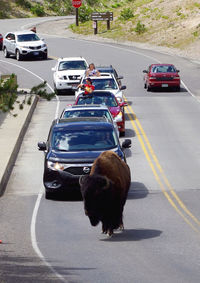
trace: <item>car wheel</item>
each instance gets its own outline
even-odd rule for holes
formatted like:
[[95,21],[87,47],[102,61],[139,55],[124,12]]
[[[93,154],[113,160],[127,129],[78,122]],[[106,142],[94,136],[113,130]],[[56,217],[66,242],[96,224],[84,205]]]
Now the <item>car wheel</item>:
[[147,91],[151,91],[152,88],[148,85],[147,86]]
[[180,90],[180,86],[176,86],[175,89],[178,93]]
[[46,52],[43,56],[43,59],[46,60],[48,59],[48,56]]
[[20,53],[20,51],[18,50],[16,50],[16,57],[17,61],[21,61],[23,57]]
[[9,58],[10,55],[9,54],[6,47],[4,47],[3,53],[4,51],[4,56],[5,58]]
[[45,191],[45,199],[53,199],[53,193]]

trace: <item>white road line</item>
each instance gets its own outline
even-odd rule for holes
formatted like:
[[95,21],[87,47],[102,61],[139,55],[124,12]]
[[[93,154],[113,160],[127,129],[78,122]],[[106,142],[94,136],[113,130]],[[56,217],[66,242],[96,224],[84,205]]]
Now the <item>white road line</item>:
[[[36,201],[33,212],[31,221],[31,225],[30,230],[32,246],[34,250],[38,256],[45,264],[61,281],[66,282],[63,276],[57,273],[55,269],[45,260],[45,258],[39,248],[37,243],[36,234],[36,221],[39,208],[41,200],[43,195],[42,188],[41,188]],[[44,81],[41,77],[29,70],[23,67],[13,63],[7,62],[3,60],[0,60],[0,62],[1,62],[15,66],[24,70],[27,72],[28,72],[39,79],[39,80]],[[55,117],[56,118],[58,117],[58,113],[59,109],[60,101],[57,95],[56,96],[57,104],[56,108]],[[54,91],[51,86],[47,83],[47,85],[52,92]]]

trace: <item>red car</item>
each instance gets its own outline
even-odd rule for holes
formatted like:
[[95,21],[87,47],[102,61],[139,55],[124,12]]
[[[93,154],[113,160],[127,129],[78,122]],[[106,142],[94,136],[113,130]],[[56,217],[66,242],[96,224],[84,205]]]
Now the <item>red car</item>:
[[100,104],[106,105],[109,109],[112,115],[114,120],[117,124],[120,135],[120,136],[124,136],[125,134],[125,123],[124,106],[127,106],[127,103],[123,102],[124,103],[119,103],[114,94],[108,91],[94,91],[90,94],[86,95],[82,93],[78,96],[75,102],[75,105],[82,105],[87,104],[85,105],[92,104]]
[[179,70],[176,69],[174,65],[170,64],[153,64],[148,67],[148,69],[143,71],[144,74],[145,72],[144,79],[144,88],[146,88],[148,92],[154,88],[173,88],[177,90],[178,92],[180,89],[180,81]]
[[2,50],[3,44],[3,37],[1,33],[0,35],[0,50]]

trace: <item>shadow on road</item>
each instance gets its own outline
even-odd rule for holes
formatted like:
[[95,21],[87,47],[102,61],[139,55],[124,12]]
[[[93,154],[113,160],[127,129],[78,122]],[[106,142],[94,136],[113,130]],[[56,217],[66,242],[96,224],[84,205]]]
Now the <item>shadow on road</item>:
[[[76,271],[85,270],[90,270],[95,268],[83,267],[85,268],[68,268],[56,266],[51,265],[53,269],[52,271],[44,264],[37,258],[31,257],[12,256],[5,252],[6,253],[1,253],[0,262],[1,262],[0,269],[0,283],[9,283],[20,282],[33,283],[33,282],[37,283],[41,282],[46,283],[60,283],[62,280],[57,277],[53,270],[56,270],[57,273],[66,276],[70,276],[70,283],[77,283],[76,279],[72,279],[71,276],[76,275]],[[67,279],[66,280],[68,283]]]
[[126,229],[123,231],[117,231],[110,237],[103,239],[100,240],[103,241],[116,242],[125,241],[139,241],[152,238],[159,237],[163,231],[151,229]]
[[143,183],[136,182],[132,182],[131,185],[128,195],[127,199],[138,199],[145,198],[149,193],[148,189],[146,187]]

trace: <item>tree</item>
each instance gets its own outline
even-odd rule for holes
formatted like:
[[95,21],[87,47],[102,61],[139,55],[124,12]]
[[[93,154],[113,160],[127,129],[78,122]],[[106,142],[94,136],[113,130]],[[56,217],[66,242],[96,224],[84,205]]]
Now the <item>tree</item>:
[[[28,94],[22,91],[23,92],[25,96],[23,101],[21,102],[18,101],[18,90],[17,92],[18,86],[15,78],[15,74],[12,74],[5,79],[1,78],[0,81],[0,111],[4,112],[8,112],[12,114],[12,112],[14,109],[14,104],[17,103],[19,104],[19,109],[23,109],[24,104],[31,104],[33,95],[37,95],[40,97],[50,100],[55,96],[55,93],[47,93],[46,86],[46,81],[36,86],[34,86]],[[12,115],[15,116],[17,115]]]

